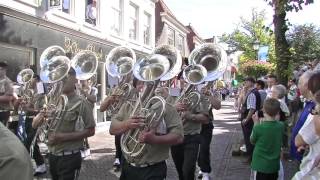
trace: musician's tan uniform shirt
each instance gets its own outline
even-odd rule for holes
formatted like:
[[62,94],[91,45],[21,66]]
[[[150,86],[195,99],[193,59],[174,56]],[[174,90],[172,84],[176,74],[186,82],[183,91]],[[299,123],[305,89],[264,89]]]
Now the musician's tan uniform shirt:
[[[0,96],[6,95],[11,96],[13,95],[13,91],[12,82],[8,77],[4,77],[6,78],[0,80]],[[3,110],[8,110],[13,109],[12,105],[8,104],[9,103],[4,103],[0,102],[0,111]]]
[[[201,130],[201,123],[190,120],[187,120],[184,124],[184,135],[191,135],[200,134]],[[208,99],[203,95],[201,93],[201,97],[200,102],[196,108],[192,111],[192,113],[197,114],[201,113],[209,116],[209,109],[210,103]]]
[[33,178],[33,171],[32,166],[31,159],[29,154],[24,146],[16,136],[1,123],[0,124],[0,179],[3,180],[7,179],[10,180],[32,180]]
[[[77,95],[73,95],[68,97],[68,102],[66,108],[66,112],[63,113],[61,121],[57,123],[57,128],[56,132],[68,133],[71,132],[80,131],[84,129],[95,127],[95,122],[94,120],[92,107],[88,101],[84,99]],[[50,152],[54,154],[64,151],[80,150],[83,146],[83,139],[79,139],[81,140],[64,142],[63,143],[52,146],[48,146]],[[83,125],[82,129],[78,129],[78,115],[83,118],[82,119]],[[81,107],[81,103],[78,102],[82,102],[82,109]],[[72,108],[75,107],[77,108]],[[72,109],[74,110],[69,110]]]
[[[169,158],[169,151],[170,145],[147,144],[147,150],[145,154],[144,154],[140,157],[136,159],[131,159],[131,158],[124,155],[126,159],[129,163],[134,163],[139,165],[144,164],[152,164],[160,162],[165,160]],[[167,103],[166,104],[166,109],[164,115],[164,120],[166,127],[167,134],[168,133],[174,133],[183,136],[183,131],[181,118],[175,108],[171,105]],[[112,122],[119,121],[123,121],[127,120],[130,116],[133,109],[131,105],[128,104],[130,103],[125,103],[120,109],[118,113],[112,117]]]

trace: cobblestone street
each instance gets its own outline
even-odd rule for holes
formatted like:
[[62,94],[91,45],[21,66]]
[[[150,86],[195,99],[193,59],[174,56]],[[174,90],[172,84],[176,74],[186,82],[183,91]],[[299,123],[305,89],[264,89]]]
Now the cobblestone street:
[[[244,163],[245,158],[241,157],[232,157],[231,154],[232,150],[239,146],[239,143],[242,136],[240,124],[237,120],[237,114],[233,109],[233,102],[229,101],[224,101],[223,104],[222,109],[214,112],[215,118],[214,123],[215,127],[213,133],[213,140],[211,146],[211,162],[213,169],[213,171],[211,175],[213,180],[248,180],[250,175],[250,168],[248,164]],[[119,176],[119,173],[114,173],[112,167],[115,152],[114,137],[107,132],[101,132],[103,133],[98,133],[93,137],[88,139],[91,147],[91,156],[87,157],[83,162],[80,177],[81,180],[117,180]],[[178,178],[174,165],[171,159],[167,160],[168,167],[167,180],[177,180]],[[286,161],[284,164],[285,168],[285,179],[289,180],[292,176],[294,172],[294,166],[293,162]]]

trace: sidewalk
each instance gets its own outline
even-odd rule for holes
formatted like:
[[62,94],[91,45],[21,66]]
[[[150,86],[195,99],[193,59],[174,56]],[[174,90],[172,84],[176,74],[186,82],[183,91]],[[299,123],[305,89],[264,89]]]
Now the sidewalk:
[[[242,157],[232,157],[231,153],[234,148],[239,145],[240,139],[242,138],[242,134],[240,124],[237,120],[237,113],[234,112],[233,107],[233,102],[229,101],[224,101],[223,104],[222,109],[214,112],[214,117],[215,115],[213,137],[211,147],[212,180],[248,180],[250,176],[250,168],[248,164],[243,163],[245,159]],[[113,172],[112,167],[114,159],[115,150],[114,137],[107,132],[101,132],[103,133],[98,133],[93,137],[89,138],[89,142],[91,147],[91,156],[87,157],[83,162],[79,180],[117,180],[120,175]],[[174,164],[170,158],[167,162],[168,167],[167,176],[167,180],[176,180],[178,179]],[[284,162],[286,180],[290,179],[294,173],[294,162]]]

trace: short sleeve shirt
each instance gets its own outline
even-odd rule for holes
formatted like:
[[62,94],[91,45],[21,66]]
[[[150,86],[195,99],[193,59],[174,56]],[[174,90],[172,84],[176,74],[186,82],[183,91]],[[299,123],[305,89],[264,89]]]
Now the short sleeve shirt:
[[[12,82],[8,77],[4,77],[6,78],[0,80],[0,96],[7,95],[7,96],[11,96],[13,95],[13,91]],[[11,109],[11,105],[7,105],[9,104],[7,103],[0,102],[0,110],[7,110]]]
[[27,180],[33,180],[33,172],[31,159],[29,154],[26,149],[16,136],[8,129],[1,123],[0,124],[0,175],[0,179],[9,179],[16,180],[20,179]]
[[303,140],[309,145],[309,152],[307,156],[303,157],[302,161],[300,165],[300,171],[298,171],[295,175],[293,179],[319,179],[320,177],[320,171],[315,168],[316,171],[311,171],[311,168],[314,162],[315,158],[319,155],[320,149],[320,137],[316,135],[315,130],[315,128],[313,120],[313,115],[310,114],[302,127],[299,132],[299,135],[301,135]]
[[264,173],[276,173],[279,169],[279,165],[281,148],[282,142],[282,137],[284,133],[284,127],[283,123],[275,120],[276,121],[266,121],[258,125],[254,125],[250,139],[250,140],[255,143],[255,146],[253,154],[251,166],[253,170]]
[[[169,158],[169,151],[170,145],[150,144],[146,144],[146,149],[147,149],[145,153],[143,153],[141,157],[132,159],[128,156],[125,153],[124,156],[129,163],[142,164],[152,164],[160,162],[165,160]],[[175,108],[171,105],[167,103],[166,102],[166,107],[163,119],[166,125],[167,133],[172,133],[177,134],[181,136],[183,136],[183,130],[181,118]],[[118,121],[118,122],[125,121],[130,117],[132,112],[133,108],[129,103],[124,103],[126,104],[123,104],[118,113],[112,117],[112,121],[111,124]]]
[[[208,98],[201,94],[200,97],[200,101],[196,108],[191,112],[195,114],[199,114],[201,113],[206,115],[209,116],[209,113],[210,103]],[[201,126],[202,124],[198,122],[192,121],[186,121],[184,124],[184,135],[191,135],[200,134],[201,130]]]
[[[72,96],[68,97],[68,102],[66,106],[66,110],[62,113],[62,117],[60,121],[58,122],[56,128],[55,126],[56,132],[69,133],[78,131],[83,130],[77,128],[78,123],[82,122],[83,123],[82,128],[86,129],[95,127],[95,121],[93,115],[93,111],[91,106],[89,102],[86,100],[77,95]],[[49,146],[49,151],[54,154],[55,153],[59,153],[63,151],[67,151],[78,150],[82,148],[83,146],[83,139],[79,139],[79,140],[64,142],[61,143],[53,146]],[[77,119],[81,117],[81,120]]]

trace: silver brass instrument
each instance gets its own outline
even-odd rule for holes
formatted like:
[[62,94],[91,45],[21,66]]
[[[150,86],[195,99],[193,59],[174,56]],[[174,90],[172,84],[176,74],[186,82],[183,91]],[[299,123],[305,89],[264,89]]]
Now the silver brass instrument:
[[106,59],[106,65],[105,63],[106,70],[111,76],[116,77],[122,77],[123,79],[116,88],[114,88],[110,94],[111,96],[114,95],[119,97],[117,102],[116,102],[109,106],[107,110],[106,111],[108,116],[110,116],[116,113],[120,108],[123,103],[130,98],[130,92],[131,94],[133,88],[132,85],[127,82],[128,80],[126,76],[130,73],[132,72],[134,64],[135,64],[136,60],[136,56],[134,51],[128,47],[124,46],[120,46],[111,50]]
[[165,99],[159,96],[153,96],[155,89],[159,83],[161,78],[165,78],[168,73],[170,73],[167,78],[173,77],[179,73],[180,69],[176,68],[176,63],[182,63],[182,60],[178,52],[174,47],[166,45],[155,47],[152,54],[135,64],[133,71],[134,76],[141,81],[147,82],[148,83],[153,83],[147,87],[143,93],[138,99],[130,116],[136,116],[145,117],[145,126],[136,129],[132,129],[124,133],[121,138],[121,148],[124,154],[130,159],[135,159],[144,154],[146,150],[147,144],[139,142],[138,137],[141,131],[146,130],[157,128],[163,118],[166,106],[166,102]]
[[75,70],[76,74],[76,78],[79,80],[87,80],[89,79],[96,74],[97,69],[98,65],[98,59],[94,52],[86,50],[82,51],[81,51],[74,56],[71,61],[71,67]]
[[[98,66],[98,59],[95,53],[91,51],[85,50],[79,52],[72,58],[70,63],[72,68],[75,70],[76,74],[76,78],[79,80],[90,80],[88,79],[94,80],[95,76],[96,78],[96,73]],[[76,86],[77,94],[81,95],[79,96],[83,96],[84,95],[80,92],[82,91],[86,91],[89,93],[90,88],[85,89],[82,85],[82,84],[77,83]]]
[[32,142],[31,147],[30,153],[32,154],[34,145],[36,138],[43,142],[47,139],[47,135],[48,131],[55,131],[54,127],[55,128],[60,121],[62,117],[62,113],[64,112],[66,104],[68,103],[68,97],[62,94],[63,83],[62,79],[66,77],[70,69],[70,61],[68,57],[64,56],[62,52],[63,48],[56,46],[51,46],[46,49],[41,56],[40,61],[40,67],[41,65],[40,74],[40,78],[44,83],[48,83],[52,85],[52,87],[45,99],[46,102],[44,106],[45,110],[49,110],[53,112],[53,116],[50,117],[41,124],[38,128],[35,137]]
[[29,69],[24,69],[20,71],[17,76],[17,82],[22,85],[23,85],[22,92],[21,91],[23,101],[30,102],[32,102],[31,101],[33,97],[33,93],[34,95],[33,89],[29,89],[32,87],[30,87],[34,74],[33,70]]
[[225,51],[222,47],[217,44],[211,43],[204,43],[191,52],[191,53],[188,60],[190,65],[191,64],[199,64],[205,67],[208,73],[207,78],[206,76],[205,81],[212,81],[216,80],[222,76],[228,64],[227,55]]
[[[188,60],[191,67],[188,67],[184,70],[183,75],[184,79],[190,84],[187,88],[178,99],[177,102],[181,101],[186,104],[190,108],[195,107],[200,101],[200,94],[197,92],[191,92],[193,85],[200,84],[205,81],[209,82],[210,81],[214,81],[222,76],[227,66],[227,55],[223,48],[217,44],[209,43],[204,43],[192,51],[190,55]],[[195,70],[191,66],[195,66],[195,65],[204,67],[206,69],[200,68],[195,68],[199,70]],[[193,102],[190,100],[193,99]]]

